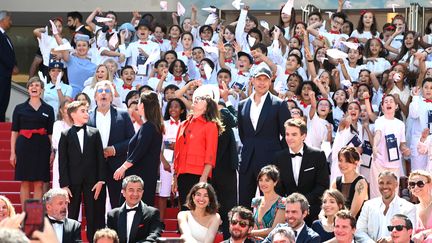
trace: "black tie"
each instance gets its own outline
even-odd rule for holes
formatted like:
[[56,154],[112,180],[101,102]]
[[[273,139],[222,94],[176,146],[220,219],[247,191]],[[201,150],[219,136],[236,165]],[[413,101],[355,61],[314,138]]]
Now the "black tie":
[[48,217],[49,220],[52,225],[55,224],[62,224],[65,222],[57,220],[53,219],[52,219]]
[[302,154],[300,153],[296,153],[294,154],[290,153],[291,158],[293,158],[297,156],[302,157]]
[[297,231],[294,230],[294,234],[296,238],[297,236]]
[[86,125],[80,126],[78,126],[74,125],[75,128],[78,133],[81,129],[84,129],[85,131]]
[[137,211],[138,207],[136,207],[132,208],[126,209],[126,213],[128,213],[132,211]]

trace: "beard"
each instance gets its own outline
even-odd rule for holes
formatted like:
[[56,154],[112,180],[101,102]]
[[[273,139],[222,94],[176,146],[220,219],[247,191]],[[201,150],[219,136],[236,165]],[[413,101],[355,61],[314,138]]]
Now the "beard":
[[239,240],[247,238],[247,237],[249,233],[248,231],[244,232],[240,232],[242,231],[238,232],[230,232],[231,234],[231,238],[234,240]]

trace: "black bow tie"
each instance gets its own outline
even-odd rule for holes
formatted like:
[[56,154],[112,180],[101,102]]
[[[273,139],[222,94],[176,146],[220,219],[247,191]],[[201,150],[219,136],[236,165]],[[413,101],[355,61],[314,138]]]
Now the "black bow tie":
[[302,157],[302,154],[300,153],[296,153],[294,154],[290,153],[291,158],[295,158],[297,156]]
[[65,222],[57,220],[49,218],[48,218],[50,222],[52,225],[55,224],[62,224]]
[[74,125],[75,128],[78,133],[81,129],[84,129],[85,131],[86,125],[80,126],[78,126]]
[[138,209],[138,207],[136,207],[132,208],[126,209],[126,213],[128,213],[132,211],[137,211]]

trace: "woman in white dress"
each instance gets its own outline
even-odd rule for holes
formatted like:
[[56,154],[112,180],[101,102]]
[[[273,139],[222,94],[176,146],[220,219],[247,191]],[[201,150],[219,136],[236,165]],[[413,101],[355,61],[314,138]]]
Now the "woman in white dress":
[[190,210],[188,211],[183,211],[179,212],[177,217],[182,238],[187,242],[208,243],[213,243],[219,227],[221,223],[220,215],[217,213],[218,205],[216,194],[212,186],[206,182],[199,182],[193,186],[187,196],[186,205]]
[[58,153],[57,148],[58,150],[58,145],[61,135],[62,132],[68,129],[72,126],[73,123],[67,114],[67,105],[71,102],[68,100],[64,100],[60,105],[60,107],[58,111],[58,119],[53,125],[52,143],[53,153],[55,153],[55,158],[53,164],[53,169],[52,188],[60,188],[59,183],[59,168]]

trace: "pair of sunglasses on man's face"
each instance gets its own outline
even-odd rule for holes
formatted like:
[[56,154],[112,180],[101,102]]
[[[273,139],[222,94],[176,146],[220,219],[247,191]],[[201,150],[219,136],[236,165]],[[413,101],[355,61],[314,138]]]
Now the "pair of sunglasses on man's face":
[[418,181],[412,181],[408,182],[408,187],[411,189],[415,188],[415,186],[420,187],[418,188],[423,188],[425,186],[425,182],[420,180]]
[[244,221],[239,221],[234,219],[230,221],[231,226],[232,225],[237,225],[238,223],[240,227],[244,228],[249,225],[248,222]]
[[394,228],[395,229],[398,231],[402,231],[404,227],[405,228],[407,227],[404,225],[396,225],[394,226],[387,226],[388,231],[392,232]]

